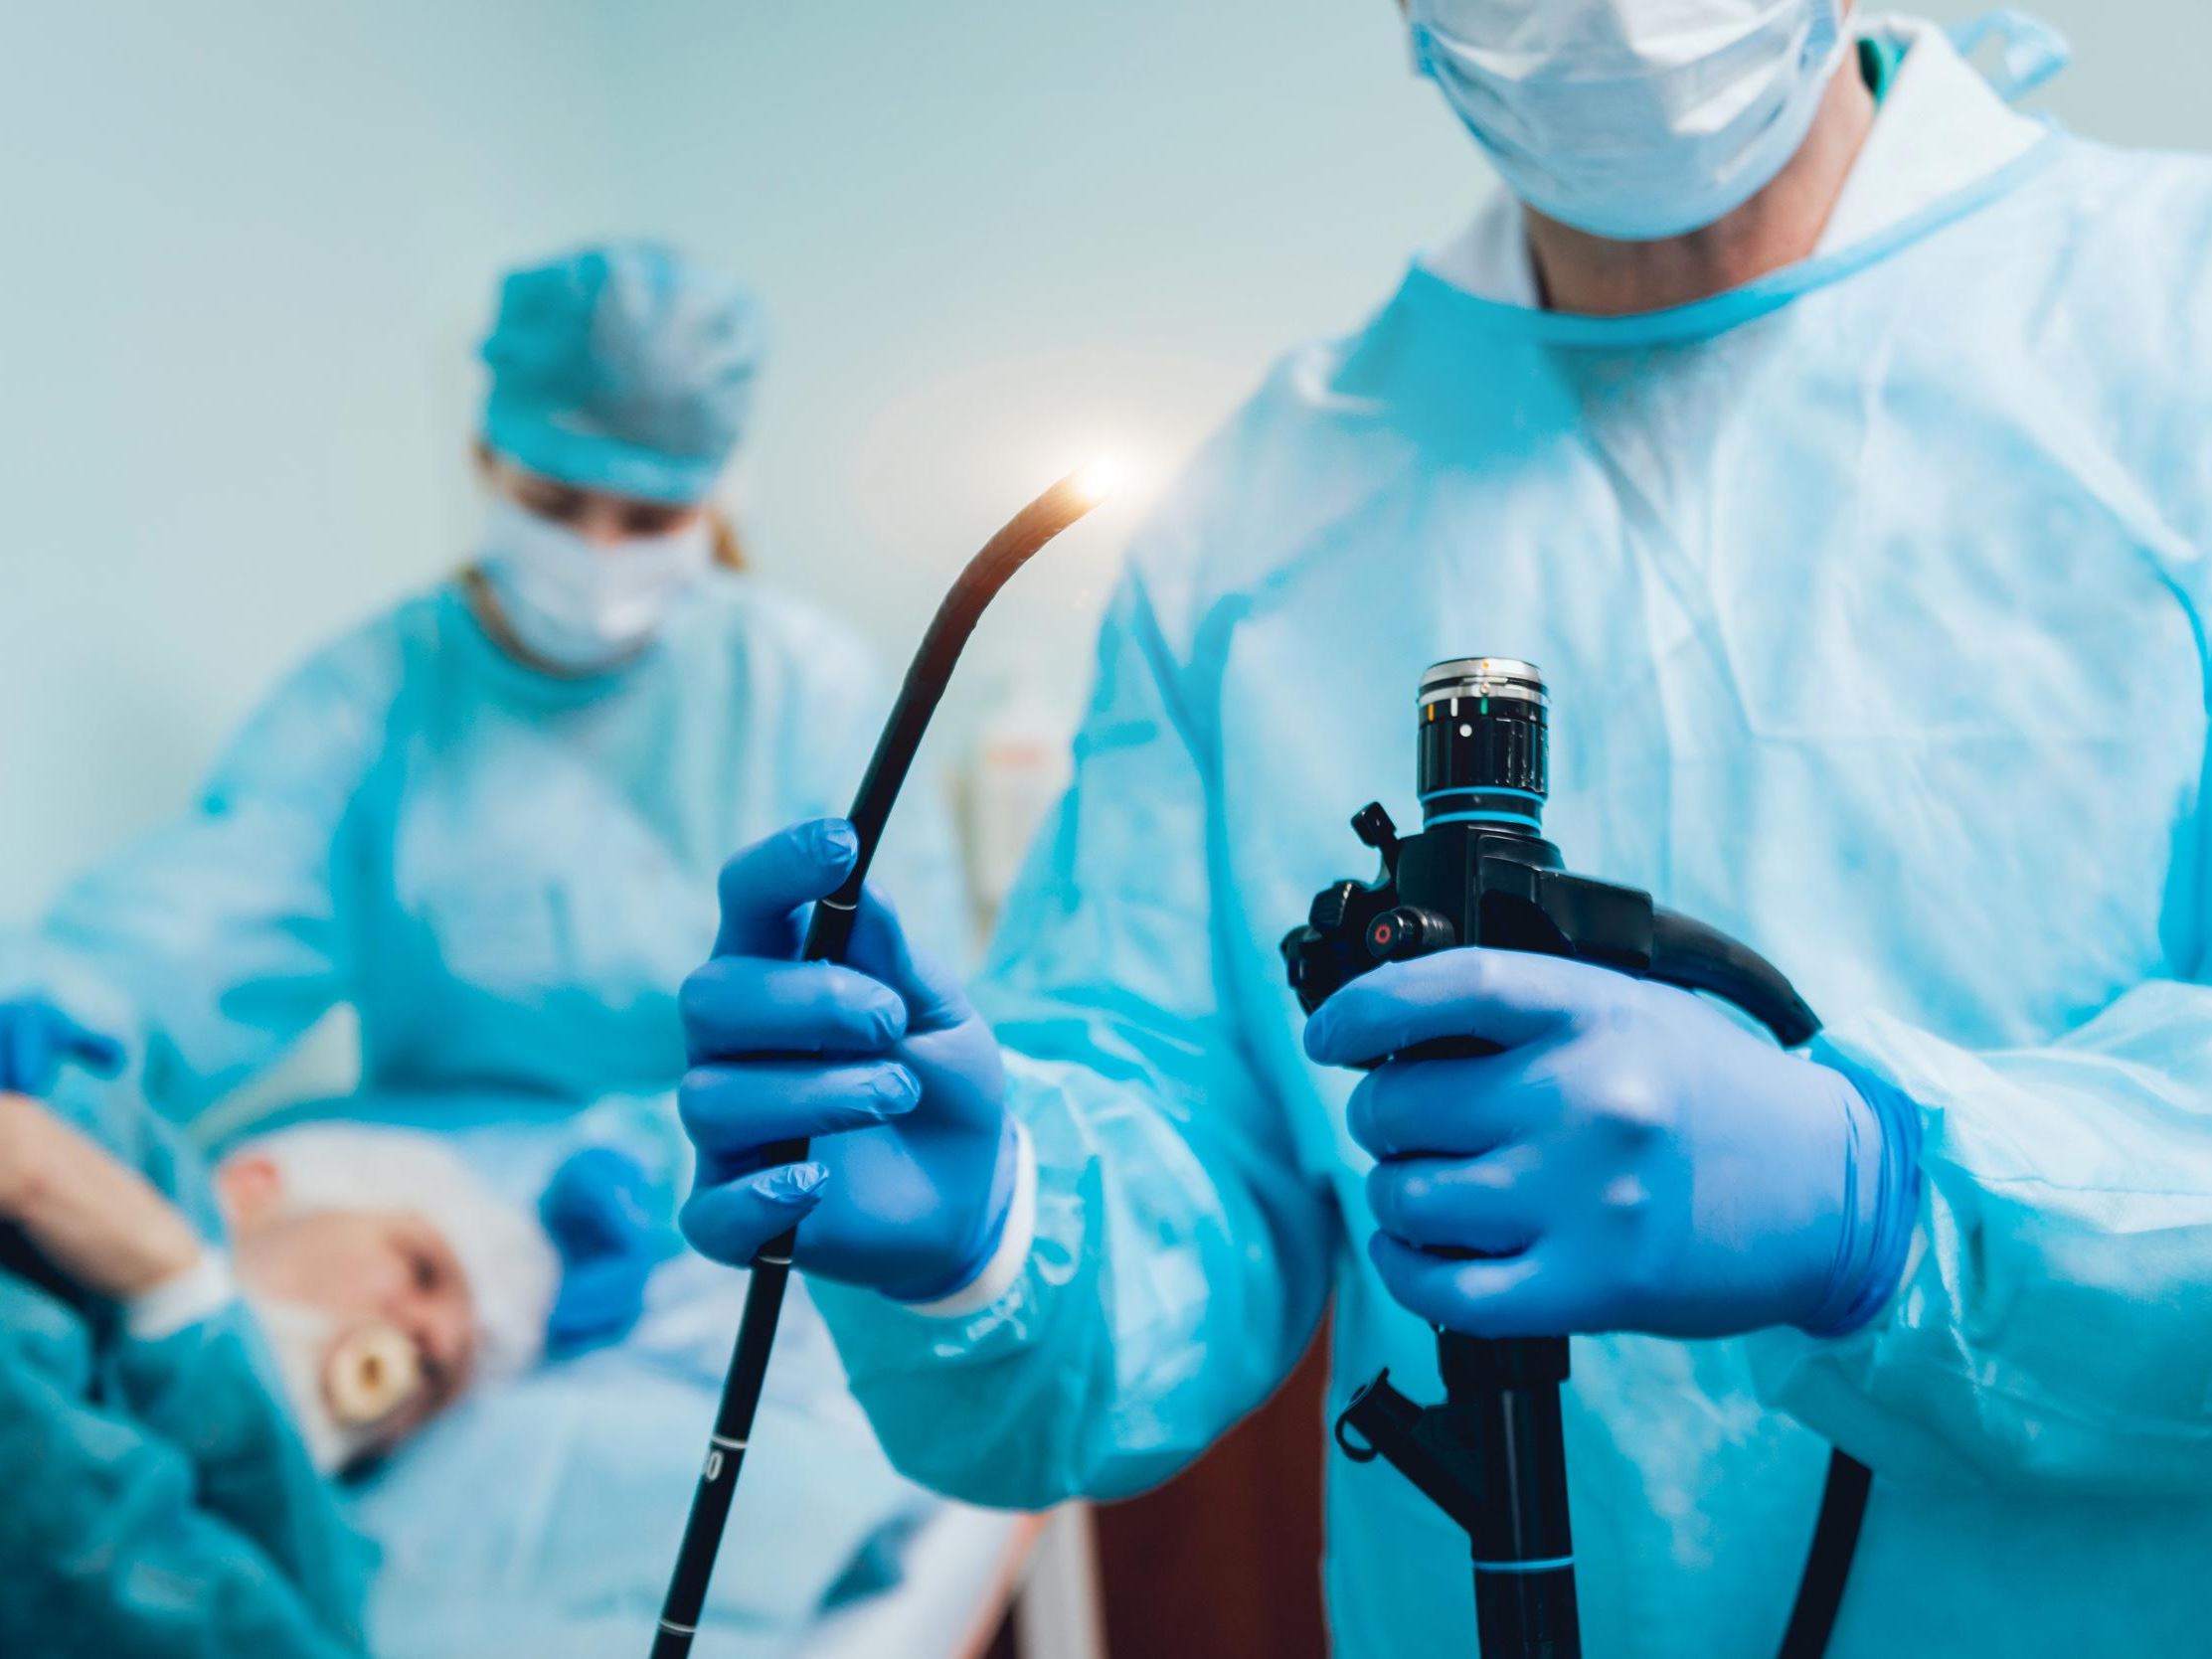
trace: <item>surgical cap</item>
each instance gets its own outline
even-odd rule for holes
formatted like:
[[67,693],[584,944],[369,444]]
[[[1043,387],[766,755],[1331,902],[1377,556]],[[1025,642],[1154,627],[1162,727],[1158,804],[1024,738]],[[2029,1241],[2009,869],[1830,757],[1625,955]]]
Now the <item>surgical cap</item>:
[[414,1212],[442,1235],[468,1280],[479,1336],[478,1375],[510,1377],[530,1368],[542,1353],[546,1323],[558,1283],[559,1260],[551,1242],[530,1216],[501,1199],[439,1139],[428,1132],[383,1125],[316,1123],[290,1127],[253,1138],[239,1148],[240,1155],[267,1157],[276,1168],[282,1212],[303,1215],[340,1210]]
[[497,316],[480,354],[492,373],[482,434],[489,445],[528,469],[580,487],[667,502],[690,503],[703,499],[741,436],[765,347],[765,318],[759,301],[746,288],[649,244],[615,244],[582,250],[508,275],[501,286]]

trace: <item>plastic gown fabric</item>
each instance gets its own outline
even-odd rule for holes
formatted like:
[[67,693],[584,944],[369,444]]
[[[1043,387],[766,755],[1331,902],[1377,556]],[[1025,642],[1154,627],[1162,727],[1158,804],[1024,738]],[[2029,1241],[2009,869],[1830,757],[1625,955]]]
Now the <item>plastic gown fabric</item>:
[[[1334,1291],[1332,1411],[1382,1365],[1415,1398],[1440,1398],[1431,1331],[1386,1298],[1366,1262],[1365,1159],[1343,1128],[1353,1076],[1308,1066],[1276,942],[1327,880],[1373,869],[1345,820],[1371,797],[1413,821],[1415,681],[1430,661],[1485,651],[1539,662],[1552,689],[1554,781],[1545,826],[1575,869],[1629,884],[1751,942],[1793,976],[1843,1053],[1917,1101],[1925,1130],[1923,1200],[1904,1283],[1868,1325],[1842,1339],[1576,1340],[1566,1408],[1573,1525],[1588,1652],[1644,1659],[1761,1659],[1775,1652],[1802,1564],[1829,1442],[1870,1463],[1877,1480],[1832,1655],[2182,1652],[2202,1646],[2201,1562],[2212,1538],[2212,1053],[2205,619],[2212,583],[2212,166],[2050,137],[2020,160],[1855,246],[1682,310],[1604,321],[1479,300],[1418,267],[1361,333],[1288,359],[1203,455],[1140,546],[1106,627],[1075,778],[1012,900],[978,999],[999,1026],[1040,1168],[1035,1244],[1014,1287],[980,1314],[936,1322],[862,1292],[815,1286],[863,1402],[900,1466],[960,1496],[1013,1505],[1138,1490],[1187,1463],[1284,1378]],[[1337,1652],[1360,1659],[1468,1650],[1474,1634],[1466,1540],[1394,1471],[1329,1455],[1326,1579]]]
[[[361,1618],[371,1551],[347,1529],[292,1425],[261,1343],[238,1302],[158,1339],[135,1336],[106,1310],[0,1269],[0,1651],[52,1659],[219,1659],[246,1652],[274,1659],[337,1659],[362,1653]],[[65,1079],[54,1106],[146,1176],[209,1232],[214,1220],[203,1174],[163,1131],[104,1092]]]
[[[595,678],[562,681],[520,666],[491,644],[452,585],[408,602],[308,660],[254,715],[217,765],[197,810],[70,887],[35,935],[0,942],[0,983],[40,986],[87,1023],[124,1038],[142,1061],[145,1091],[165,1114],[184,1120],[274,1060],[335,1002],[359,1008],[365,1088],[386,1093],[486,1087],[577,1102],[673,1088],[685,1062],[675,988],[713,943],[715,871],[729,848],[802,814],[843,811],[881,714],[871,664],[859,644],[823,619],[741,579],[714,574],[676,607],[660,637],[636,660]],[[890,870],[926,937],[958,940],[957,883],[941,826],[919,796],[886,847]]]

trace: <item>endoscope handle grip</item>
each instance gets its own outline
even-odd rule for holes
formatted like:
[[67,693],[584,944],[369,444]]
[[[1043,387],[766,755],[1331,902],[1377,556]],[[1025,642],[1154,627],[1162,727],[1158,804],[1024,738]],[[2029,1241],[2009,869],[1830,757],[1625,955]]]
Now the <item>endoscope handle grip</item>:
[[1432,1040],[1391,1056],[1395,1060],[1427,1061],[1434,1060],[1483,1058],[1503,1052],[1500,1045],[1487,1039],[1468,1037],[1456,1037]]
[[1820,1021],[1784,973],[1748,945],[1679,912],[1653,907],[1651,960],[1646,976],[1681,988],[1718,995],[1767,1027],[1784,1048],[1795,1048],[1809,1041],[1820,1030]]

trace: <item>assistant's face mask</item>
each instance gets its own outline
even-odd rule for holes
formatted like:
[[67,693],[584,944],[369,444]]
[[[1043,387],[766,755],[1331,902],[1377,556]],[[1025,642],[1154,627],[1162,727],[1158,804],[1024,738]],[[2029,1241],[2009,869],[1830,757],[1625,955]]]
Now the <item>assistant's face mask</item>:
[[1803,141],[1848,43],[1841,27],[1848,0],[1409,0],[1416,65],[1439,85],[1517,197],[1549,217],[1605,239],[1638,241],[1681,235],[1711,224],[1745,203],[1780,172]]
[[655,537],[632,538],[610,549],[598,548],[575,531],[532,513],[501,493],[491,501],[480,567],[516,639],[534,655],[562,669],[584,673],[615,663],[651,640],[680,596],[700,580],[712,562],[712,531],[704,518],[688,528]]

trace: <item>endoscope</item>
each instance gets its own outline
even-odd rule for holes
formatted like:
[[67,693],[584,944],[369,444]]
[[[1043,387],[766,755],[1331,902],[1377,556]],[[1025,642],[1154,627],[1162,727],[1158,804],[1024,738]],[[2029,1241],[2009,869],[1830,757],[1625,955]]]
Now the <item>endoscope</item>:
[[[841,961],[845,956],[868,870],[919,747],[975,624],[1002,586],[1036,552],[1098,505],[1106,490],[1103,470],[1097,465],[1056,482],[1006,523],[966,565],[940,603],[916,651],[848,814],[859,846],[852,870],[837,890],[814,907],[802,947],[803,959]],[[681,1659],[692,1646],[755,1419],[792,1263],[796,1230],[788,1230],[764,1245],[755,1257],[736,1345],[651,1651],[654,1659]],[[807,1142],[798,1139],[765,1148],[767,1164],[793,1163],[807,1157]]]
[[[1381,803],[1369,803],[1350,820],[1357,838],[1380,853],[1382,868],[1373,882],[1336,881],[1313,898],[1307,920],[1281,941],[1290,984],[1308,1015],[1350,979],[1385,963],[1469,944],[1566,956],[1725,998],[1761,1023],[1787,1048],[1810,1041],[1819,1022],[1780,971],[1743,943],[1656,904],[1648,893],[1571,873],[1541,828],[1548,787],[1549,695],[1538,668],[1517,658],[1467,657],[1439,662],[1422,674],[1416,704],[1421,832],[1401,837]],[[1581,1651],[1560,1399],[1571,1370],[1566,1336],[1490,1341],[1440,1328],[1437,1348],[1446,1401],[1424,1408],[1392,1386],[1387,1369],[1354,1396],[1336,1423],[1338,1445],[1357,1461],[1385,1458],[1470,1537],[1479,1650],[1484,1659],[1578,1659]],[[1871,1480],[1864,1465],[1833,1451],[1808,1558],[1781,1650],[1782,1659],[1818,1659],[1836,1617]],[[1393,1058],[1414,1060],[1494,1053],[1496,1045],[1461,1038],[1424,1045]]]

